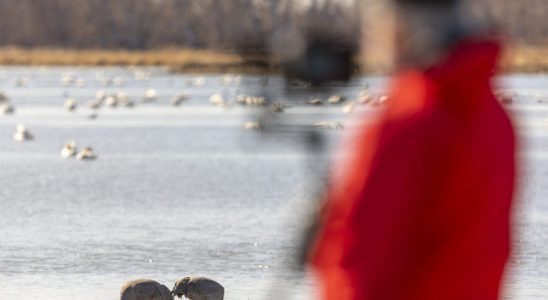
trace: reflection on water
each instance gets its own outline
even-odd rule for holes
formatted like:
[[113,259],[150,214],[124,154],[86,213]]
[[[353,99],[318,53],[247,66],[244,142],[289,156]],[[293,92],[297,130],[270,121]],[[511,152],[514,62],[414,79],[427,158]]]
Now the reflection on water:
[[[3,183],[0,192],[0,299],[20,299],[30,295],[35,299],[116,299],[122,282],[133,278],[150,277],[171,286],[174,281],[186,275],[197,274],[213,277],[225,285],[228,299],[261,299],[267,291],[288,286],[272,287],[273,278],[295,278],[282,264],[284,256],[294,251],[290,242],[301,214],[298,208],[310,198],[312,185],[302,170],[321,172],[325,169],[317,159],[304,155],[304,147],[298,141],[281,137],[259,138],[257,133],[243,130],[242,124],[251,118],[249,110],[238,108],[227,110],[210,106],[208,98],[217,92],[233,98],[239,93],[260,94],[265,81],[255,77],[244,77],[239,84],[225,84],[222,76],[204,76],[204,84],[196,85],[190,76],[172,75],[160,69],[146,69],[150,76],[135,77],[135,72],[125,69],[2,68],[0,72],[0,87],[16,105],[16,115],[0,117],[0,177]],[[517,120],[520,134],[523,140],[520,199],[515,226],[518,235],[508,283],[507,299],[544,299],[548,292],[548,223],[547,181],[548,177],[548,104],[538,103],[537,97],[548,96],[544,76],[503,78],[520,95],[511,109]],[[108,92],[122,91],[138,101],[150,87],[157,90],[158,101],[131,108],[101,109],[96,120],[88,120],[89,109],[84,105],[100,89]],[[295,107],[286,110],[293,125],[309,124],[327,116],[331,120],[345,120],[339,106],[313,108]],[[90,163],[62,159],[59,152],[67,140],[75,140],[82,147],[91,144],[100,158]],[[336,91],[351,98],[356,96],[367,81],[375,89],[382,89],[383,78],[362,78]],[[12,138],[17,123],[26,124],[35,136],[35,141],[17,144]],[[294,286],[296,299],[310,299],[311,283],[306,281]],[[81,87],[62,85],[60,80],[67,73],[85,81]],[[64,110],[63,104],[68,95],[82,105],[73,114]],[[186,93],[191,98],[179,107],[169,107],[171,96]],[[121,86],[103,86],[105,77],[122,79]],[[16,79],[28,76],[28,87],[17,87]],[[335,143],[339,132],[325,132],[328,140]],[[272,76],[267,85],[280,85],[280,79]],[[281,98],[274,88],[271,97]]]

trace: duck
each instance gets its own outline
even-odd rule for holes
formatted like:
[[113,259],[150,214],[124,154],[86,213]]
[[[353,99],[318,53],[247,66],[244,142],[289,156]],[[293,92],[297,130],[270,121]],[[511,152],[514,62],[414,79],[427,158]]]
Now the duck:
[[333,95],[327,99],[327,102],[331,104],[338,104],[342,103],[347,100],[346,99],[344,96],[337,95]]
[[356,104],[357,103],[353,101],[346,104],[342,107],[342,111],[347,114],[351,113],[355,108]]
[[315,123],[314,122],[313,126],[320,129],[339,130],[343,130],[344,128],[343,124],[339,122],[329,121],[323,121]]
[[146,89],[143,100],[145,102],[149,102],[155,100],[157,96],[157,93],[155,89],[148,89],[147,91]]
[[9,98],[7,97],[5,93],[0,91],[0,104],[1,104],[9,102]]
[[201,77],[196,77],[192,79],[191,84],[194,86],[199,87],[205,85],[206,81],[205,78]]
[[274,102],[271,106],[271,108],[272,112],[279,113],[283,113],[288,106],[285,103],[281,102]]
[[107,96],[106,92],[102,90],[98,90],[95,95],[95,99],[98,100],[102,101]]
[[9,103],[3,103],[5,104],[0,104],[0,115],[9,115],[14,113],[15,111],[15,107]]
[[70,98],[65,101],[64,106],[66,110],[72,112],[76,110],[77,106],[77,104],[75,100],[71,98]]
[[77,142],[71,141],[68,142],[64,144],[62,151],[61,149],[61,156],[64,158],[69,158],[75,156],[77,152],[76,143]]
[[227,101],[221,96],[223,95],[217,94],[213,94],[209,99],[210,103],[215,106],[219,106],[221,107],[226,105],[227,103]]
[[85,81],[84,79],[77,79],[75,82],[75,86],[78,88],[82,88],[84,87],[86,82]]
[[372,99],[370,95],[366,92],[362,92],[358,95],[357,99],[357,103],[362,104],[368,104]]
[[104,101],[106,106],[113,108],[116,108],[118,106],[119,102],[118,98],[114,95],[109,95],[111,96],[107,96]]
[[83,148],[77,155],[76,158],[79,160],[93,160],[97,158],[97,157],[94,153],[92,148],[88,146],[88,147]]
[[17,125],[16,131],[14,134],[14,140],[19,141],[17,142],[22,142],[30,140],[33,140],[34,138],[33,136],[25,126],[21,124]]
[[87,104],[87,105],[90,109],[94,109],[95,110],[100,108],[103,102],[103,99],[91,99]]
[[495,96],[500,103],[505,105],[509,105],[513,103],[514,101],[514,93],[510,92],[502,91],[497,91],[499,92],[495,92]]
[[75,83],[76,79],[75,77],[69,74],[65,74],[61,79],[61,83],[63,86],[67,86],[71,85]]
[[263,123],[262,119],[257,120],[259,121],[248,121],[244,123],[244,129],[249,130],[262,131],[264,126],[263,127]]
[[262,107],[266,105],[267,103],[267,102],[266,98],[261,96],[257,97],[251,96],[247,96],[245,99],[245,103],[247,106],[251,106]]
[[129,98],[129,97],[126,93],[122,92],[118,92],[111,96],[115,99],[116,103],[116,105],[120,105],[124,107],[133,107],[135,106],[135,102]]
[[324,101],[320,99],[314,98],[316,99],[310,99],[304,102],[307,103],[305,104],[319,106],[324,104]]
[[188,99],[188,96],[182,94],[180,95],[174,96],[171,100],[171,104],[174,106],[178,106],[184,102],[184,101]]

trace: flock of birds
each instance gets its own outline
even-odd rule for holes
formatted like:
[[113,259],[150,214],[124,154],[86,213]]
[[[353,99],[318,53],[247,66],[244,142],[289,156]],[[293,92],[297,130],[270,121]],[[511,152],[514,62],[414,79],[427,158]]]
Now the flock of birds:
[[[343,113],[350,113],[359,105],[380,105],[387,101],[387,96],[379,96],[375,97],[364,91],[354,100],[350,101],[342,95],[334,95],[326,99],[312,98],[298,103],[294,102],[290,105],[282,101],[272,101],[263,96],[256,96],[239,94],[231,99],[221,93],[212,95],[209,99],[211,105],[225,109],[229,109],[236,105],[248,107],[264,108],[274,113],[282,113],[296,105],[320,106],[329,105],[342,105]],[[99,89],[93,98],[84,104],[90,112],[86,117],[91,120],[98,118],[100,109],[104,107],[110,108],[125,107],[129,108],[137,106],[139,102],[124,92],[113,92],[109,93]],[[97,158],[92,147],[86,146],[79,150],[75,141],[67,141],[61,149],[61,157],[66,158],[75,158],[79,160],[93,160]],[[24,124],[18,124],[13,135],[14,140],[18,142],[32,141],[35,137]],[[0,115],[10,115],[16,113],[16,108],[5,93],[0,91]],[[86,81],[73,75],[63,75],[60,82],[63,87],[70,88],[81,88],[85,86]],[[64,109],[68,112],[76,112],[82,104],[65,92]],[[323,121],[311,125],[320,129],[343,130],[344,126],[341,122],[331,121]],[[119,87],[124,85],[126,81],[122,76],[112,78],[100,78],[103,87]],[[140,103],[149,103],[158,100],[158,93],[154,88],[148,88],[140,98]],[[246,122],[242,125],[244,129],[260,131],[264,129],[263,119],[259,118],[258,120]],[[225,75],[221,80],[222,85],[239,85],[242,80],[242,76]],[[185,94],[179,94],[171,97],[171,106],[179,106],[191,98]],[[205,77],[198,76],[189,79],[188,84],[196,87],[206,85]],[[29,77],[21,77],[15,80],[15,84],[20,87],[27,87],[30,81]],[[140,73],[136,72],[134,77],[139,80],[147,80],[150,75],[144,72]],[[260,81],[264,85],[268,84],[268,79]]]
[[[98,157],[94,153],[92,148],[88,146],[79,151],[78,150],[74,141],[68,141],[63,147],[61,151],[61,156],[64,158],[68,158],[75,157],[79,160],[92,160]],[[25,125],[21,124],[17,124],[15,132],[13,135],[13,139],[18,142],[23,142],[30,141],[34,140],[34,136]],[[15,109],[8,97],[2,92],[0,92],[0,113],[4,115],[15,114]],[[72,99],[68,99],[65,103],[65,108],[70,111],[73,111],[75,109],[76,105]]]
[[[342,111],[347,114],[351,113],[359,106],[364,105],[376,107],[385,104],[390,98],[385,95],[374,95],[368,92],[369,87],[365,86],[363,90],[353,100],[341,95],[332,95],[326,99],[312,98],[299,102],[291,102],[291,105],[282,101],[272,101],[263,96],[256,96],[239,94],[234,97],[228,97],[220,92],[208,98],[211,105],[227,110],[236,105],[247,107],[263,108],[273,113],[282,113],[296,105],[317,106],[340,106]],[[132,108],[138,105],[138,101],[123,92],[108,93],[103,90],[98,90],[93,98],[86,103],[87,108],[92,112],[86,116],[89,120],[97,119],[99,110],[103,107],[113,108],[122,107]],[[97,158],[92,147],[86,146],[79,150],[75,141],[67,141],[61,150],[61,157],[66,158],[75,158],[79,160],[93,160]],[[18,124],[12,138],[18,142],[32,141],[35,137],[24,124]],[[16,109],[6,94],[0,91],[0,115],[7,115],[14,114]],[[61,79],[62,87],[73,87],[80,88],[85,85],[85,81],[72,75],[64,75]],[[312,124],[314,128],[332,130],[344,130],[343,123],[336,121],[321,121]],[[158,94],[155,89],[149,88],[140,96],[141,103],[149,103],[158,100]],[[260,117],[258,120],[248,121],[243,124],[243,129],[259,131],[264,129],[264,120]],[[69,112],[74,112],[79,108],[80,104],[77,100],[66,95],[64,103],[64,109]],[[102,85],[106,87],[111,86],[118,87],[125,84],[125,79],[118,77],[101,79]],[[515,96],[512,92],[497,92],[495,95],[502,104],[512,104]],[[241,76],[225,75],[221,80],[222,85],[241,84]],[[191,98],[185,94],[179,94],[171,97],[171,106],[179,106]],[[188,84],[195,87],[206,85],[206,79],[199,76],[189,79]],[[22,77],[16,80],[16,85],[23,87],[28,85],[30,78]],[[147,79],[150,75],[144,72],[135,72],[135,78],[139,80]],[[266,78],[261,84],[265,85],[269,83]]]

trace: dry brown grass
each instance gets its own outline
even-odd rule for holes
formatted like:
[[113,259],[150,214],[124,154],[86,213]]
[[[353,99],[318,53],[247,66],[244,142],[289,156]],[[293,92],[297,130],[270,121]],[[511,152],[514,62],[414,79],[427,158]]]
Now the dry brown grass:
[[104,50],[77,50],[55,49],[32,49],[10,48],[0,49],[0,65],[49,65],[66,66],[70,65],[87,66],[127,66],[131,65],[144,66],[166,66],[183,68],[218,67],[244,64],[243,61],[238,55],[225,52],[220,52],[204,50],[172,49],[167,49],[144,51]]
[[503,58],[501,65],[502,71],[507,73],[516,72],[531,73],[548,72],[548,46],[533,46],[515,45],[508,48]]
[[[256,73],[275,72],[279,69],[265,57],[258,57],[245,59],[235,53],[207,50],[171,49],[166,49],[143,51],[105,50],[77,50],[55,49],[40,49],[0,48],[0,65],[45,65],[68,66],[74,65],[79,66],[166,66],[177,72],[220,72],[243,73]],[[514,46],[506,51],[501,67],[503,72],[548,72],[548,47]],[[362,69],[375,72],[383,68],[379,66],[366,66]]]

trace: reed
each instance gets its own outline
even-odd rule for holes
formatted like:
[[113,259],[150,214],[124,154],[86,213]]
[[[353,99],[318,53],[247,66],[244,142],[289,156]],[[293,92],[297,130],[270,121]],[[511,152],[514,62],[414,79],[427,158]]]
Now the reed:
[[[112,50],[87,50],[53,49],[42,48],[38,49],[6,48],[0,48],[0,65],[55,66],[161,66],[168,67],[175,72],[188,73],[250,73],[254,74],[267,73],[275,73],[279,71],[278,63],[265,56],[243,57],[234,52],[227,51],[182,49],[174,48],[140,51]],[[503,57],[501,64],[501,70],[505,73],[531,73],[548,72],[548,46],[527,46],[519,45],[508,48]],[[387,69],[377,64],[368,66],[367,62],[360,68],[368,73],[381,73]]]

